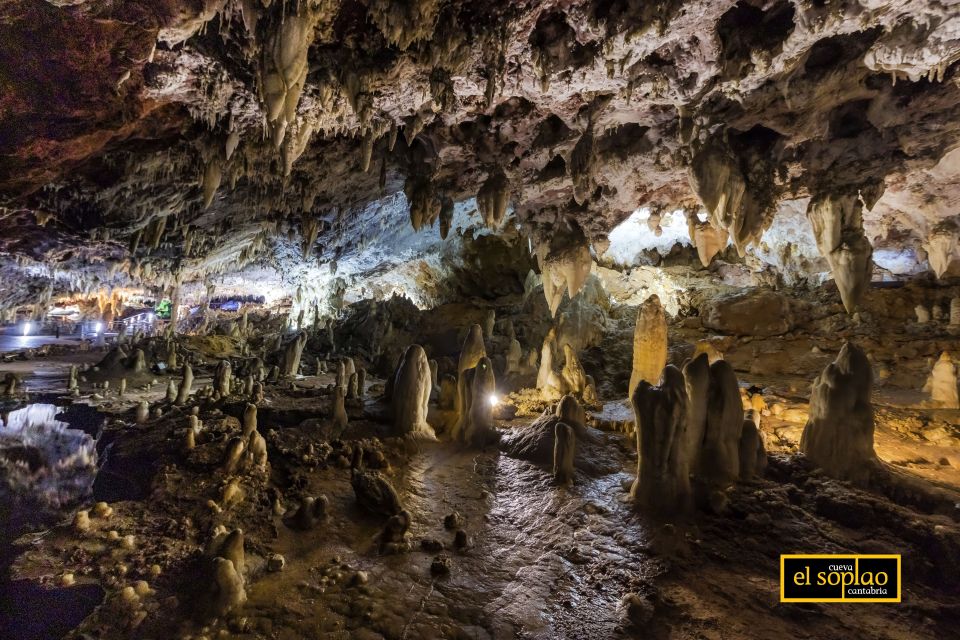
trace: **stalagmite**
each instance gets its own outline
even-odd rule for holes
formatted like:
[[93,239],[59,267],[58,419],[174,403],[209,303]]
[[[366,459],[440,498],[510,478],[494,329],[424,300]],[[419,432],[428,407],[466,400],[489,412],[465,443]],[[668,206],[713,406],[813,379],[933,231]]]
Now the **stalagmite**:
[[710,492],[717,490],[722,491],[736,481],[740,474],[739,451],[739,444],[744,418],[744,412],[736,375],[731,365],[723,359],[710,365],[708,386],[706,423],[702,447],[700,451],[696,475],[708,500]]
[[406,349],[397,372],[393,392],[393,403],[394,423],[393,436],[410,436],[420,438],[435,439],[435,434],[432,428],[427,422],[428,405],[431,391],[430,368],[425,352],[420,345],[413,344]]
[[960,326],[960,297],[951,299],[950,308],[949,324],[952,326]]
[[189,363],[185,363],[183,367],[182,380],[177,393],[175,404],[179,406],[185,404],[192,391],[193,374],[191,365]]
[[439,408],[445,410],[456,410],[458,399],[458,383],[456,378],[449,374],[445,374],[441,380],[440,385],[440,395],[438,403]]
[[482,330],[479,324],[473,324],[469,329],[461,350],[458,364],[457,397],[456,410],[458,419],[451,433],[454,440],[462,437],[464,428],[468,420],[467,411],[469,404],[468,400],[471,389],[465,375],[466,371],[476,367],[481,360],[487,356],[483,338]]
[[355,400],[359,398],[358,390],[359,382],[359,377],[357,373],[353,373],[349,375],[349,380],[347,386],[347,390],[346,399]]
[[148,402],[144,400],[139,402],[136,409],[135,422],[138,424],[145,424],[149,419],[149,406]]
[[126,378],[122,378],[119,383],[118,390],[118,396],[123,397],[125,393],[127,385],[127,381]]
[[553,473],[555,481],[559,484],[567,484],[572,482],[574,474],[574,459],[576,440],[574,430],[567,424],[560,422],[555,425],[555,437],[553,461]]
[[569,344],[564,344],[563,347],[565,358],[565,363],[561,373],[565,392],[572,393],[581,398],[586,385],[586,374],[584,370],[572,348]]
[[929,323],[931,319],[931,315],[929,310],[925,306],[921,305],[917,305],[914,310],[916,315],[918,324],[925,324]]
[[79,385],[78,380],[78,369],[76,365],[71,365],[69,371],[68,384],[67,391],[72,391],[78,389]]
[[863,231],[862,213],[863,203],[858,193],[854,191],[835,195],[819,195],[811,199],[807,212],[820,253],[829,263],[845,309],[852,314],[856,309],[870,283],[873,266],[872,257],[873,250]]
[[688,403],[687,425],[684,437],[684,447],[689,453],[689,463],[690,471],[698,469],[700,453],[706,430],[707,408],[710,380],[710,362],[707,354],[701,354],[685,364],[682,370],[684,377]]
[[551,326],[546,335],[541,350],[540,364],[537,379],[537,387],[544,399],[548,401],[557,399],[563,395],[563,381],[554,369],[554,356],[556,349],[556,330]]
[[341,433],[345,430],[348,425],[348,417],[345,408],[345,390],[341,387],[337,385],[334,389],[334,395],[332,409],[332,415],[334,427]]
[[650,295],[639,307],[635,326],[633,344],[633,365],[628,390],[631,398],[640,381],[645,381],[652,385],[658,385],[660,375],[667,361],[667,324],[663,308],[657,295]]
[[493,410],[496,399],[496,383],[492,363],[489,358],[483,356],[474,368],[467,370],[464,374],[465,382],[469,383],[469,390],[464,399],[464,411],[466,418],[461,435],[463,441],[474,447],[483,447],[496,442],[499,438],[499,434],[494,427]]
[[949,352],[943,351],[933,367],[924,389],[929,395],[934,406],[950,409],[960,409],[960,392],[958,392],[958,369]]
[[245,439],[249,439],[252,433],[257,430],[257,406],[254,404],[247,404],[243,413],[242,436]]
[[246,445],[244,439],[240,437],[234,437],[228,443],[225,451],[221,468],[222,472],[227,476],[231,476],[238,471]]
[[511,338],[505,358],[505,374],[517,373],[521,371],[521,362],[523,355],[521,346],[519,342],[516,338]]
[[583,408],[574,395],[567,394],[558,403],[554,414],[565,423],[577,429],[582,429],[586,424],[586,414]]
[[811,461],[829,475],[845,480],[866,482],[879,464],[874,449],[874,429],[873,410],[870,398],[873,379],[871,364],[862,350],[848,341],[843,346],[834,362],[828,365],[813,384],[810,399],[809,418],[802,435],[800,449]]
[[178,392],[175,380],[169,380],[167,386],[165,396],[165,400],[170,403],[174,403],[176,401]]
[[143,349],[136,349],[128,366],[131,371],[135,373],[141,373],[146,371],[146,361]]
[[224,398],[229,397],[231,390],[231,365],[229,360],[221,360],[218,365],[215,371],[213,385],[214,391]]
[[363,399],[365,392],[367,370],[363,367],[359,367],[355,375],[356,380],[354,385],[356,399]]
[[675,367],[671,365],[664,368],[660,386],[654,386],[645,380],[640,381],[631,398],[636,421],[636,440],[638,455],[637,477],[631,489],[631,495],[638,507],[657,512],[686,511],[691,507],[690,466],[690,453],[686,445],[686,428],[688,417],[688,398],[683,374]]
[[223,617],[235,608],[245,603],[247,598],[242,577],[233,562],[222,557],[215,557],[213,561],[213,590],[211,596],[210,614],[214,617]]
[[762,434],[759,428],[757,414],[751,409],[743,422],[739,443],[739,480],[748,481],[763,473],[766,463],[766,454]]
[[249,456],[250,461],[255,468],[262,471],[266,469],[268,461],[268,452],[265,438],[256,431],[253,431],[249,437],[246,449]]
[[285,349],[283,359],[283,375],[287,377],[294,377],[298,374],[302,353],[307,341],[307,333],[304,331],[300,331],[295,338],[288,343]]

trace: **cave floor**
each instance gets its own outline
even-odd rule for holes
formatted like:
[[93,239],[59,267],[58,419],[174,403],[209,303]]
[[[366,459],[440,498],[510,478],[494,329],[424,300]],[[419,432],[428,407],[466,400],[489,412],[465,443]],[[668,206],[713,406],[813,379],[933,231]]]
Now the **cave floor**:
[[[242,499],[230,506],[222,501],[224,481],[218,469],[227,437],[238,429],[243,402],[228,401],[200,408],[204,431],[196,449],[186,454],[179,449],[187,413],[175,407],[143,426],[132,426],[132,406],[140,397],[159,402],[163,384],[98,403],[110,418],[104,439],[112,445],[103,462],[93,498],[109,500],[115,512],[81,535],[66,521],[24,535],[16,543],[15,575],[43,588],[27,596],[19,615],[32,615],[46,602],[84,602],[91,614],[72,632],[96,637],[383,638],[935,638],[953,637],[960,615],[957,575],[960,549],[956,512],[956,448],[923,434],[939,427],[926,410],[896,404],[897,392],[878,394],[876,447],[893,481],[866,492],[818,475],[793,454],[805,416],[805,387],[778,380],[764,395],[770,405],[783,404],[763,422],[771,458],[765,479],[737,486],[725,516],[699,514],[689,521],[659,522],[633,512],[626,497],[637,460],[626,435],[608,452],[619,472],[593,478],[579,472],[571,488],[556,487],[548,470],[493,450],[469,452],[449,442],[427,443],[384,438],[383,407],[373,400],[349,408],[352,424],[340,440],[333,437],[327,420],[302,417],[327,415],[329,375],[268,387],[259,425],[268,442],[271,475],[253,472],[241,474]],[[777,601],[780,553],[902,553],[904,593],[902,604],[782,604]],[[412,515],[409,551],[381,556],[375,539],[383,520],[358,509],[350,484],[349,449],[358,444],[383,454],[384,468]],[[226,618],[210,622],[200,614],[211,585],[205,582],[202,551],[217,526],[245,531],[248,600]],[[302,497],[324,494],[330,499],[329,517],[306,532],[288,527],[271,503],[277,496],[288,510]],[[469,547],[457,551],[443,518],[456,511],[464,518]],[[120,587],[145,580],[151,589],[131,604],[118,595]],[[626,613],[620,598],[637,593],[647,605]],[[285,557],[283,571],[266,570],[272,553]],[[99,584],[107,596],[96,609],[89,593]],[[65,371],[53,358],[30,365]],[[500,423],[506,430],[531,420],[527,417]],[[449,573],[432,573],[434,562],[448,566]],[[72,574],[75,585],[63,588],[63,574]]]

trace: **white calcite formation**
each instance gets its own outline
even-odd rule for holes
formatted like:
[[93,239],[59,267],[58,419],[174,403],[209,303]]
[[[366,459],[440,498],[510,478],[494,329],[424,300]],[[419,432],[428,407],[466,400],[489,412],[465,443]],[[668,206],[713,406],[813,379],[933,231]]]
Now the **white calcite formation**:
[[958,394],[958,369],[956,364],[949,352],[943,351],[934,365],[926,383],[924,390],[929,394],[931,402],[934,406],[951,409],[960,409],[960,394]]
[[874,449],[874,425],[873,410],[870,397],[873,379],[872,366],[863,351],[848,341],[841,349],[836,359],[827,366],[813,384],[810,401],[809,418],[802,435],[800,447],[813,464],[839,479],[865,483],[876,469],[877,459]]
[[427,421],[428,405],[432,387],[430,366],[425,352],[420,345],[414,344],[406,349],[397,372],[393,390],[393,434],[397,436],[410,436],[420,438],[435,439],[435,433]]

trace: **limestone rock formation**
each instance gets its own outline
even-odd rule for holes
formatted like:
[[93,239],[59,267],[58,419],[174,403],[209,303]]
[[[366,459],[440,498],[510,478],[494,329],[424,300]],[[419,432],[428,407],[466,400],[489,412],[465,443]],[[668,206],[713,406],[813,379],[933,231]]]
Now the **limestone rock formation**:
[[830,475],[840,479],[861,482],[867,482],[876,469],[877,459],[874,449],[874,421],[871,394],[873,379],[872,367],[864,352],[854,344],[846,342],[836,357],[813,383],[810,401],[809,419],[804,429],[800,449],[812,462]]
[[722,333],[746,336],[773,336],[788,333],[795,325],[795,319],[788,297],[776,292],[763,289],[754,289],[741,292],[713,297],[705,302],[700,309],[700,317],[704,326]]
[[574,473],[574,460],[576,441],[574,430],[568,425],[562,422],[557,422],[555,429],[555,440],[553,458],[553,473],[555,480],[558,484],[567,484],[572,482]]

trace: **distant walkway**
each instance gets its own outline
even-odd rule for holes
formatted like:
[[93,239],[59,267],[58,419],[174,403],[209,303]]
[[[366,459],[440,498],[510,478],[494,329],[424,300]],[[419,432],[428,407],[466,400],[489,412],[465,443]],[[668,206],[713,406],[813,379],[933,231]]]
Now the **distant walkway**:
[[0,335],[0,354],[18,351],[22,349],[31,348],[36,348],[46,344],[80,344],[80,337],[74,335],[57,338],[52,335],[47,336],[41,335],[18,336],[12,335]]

